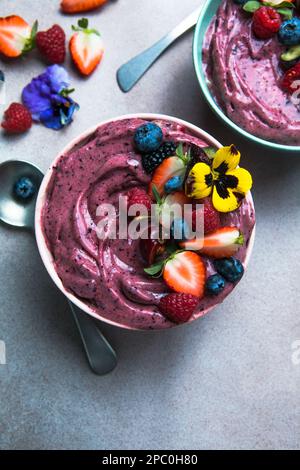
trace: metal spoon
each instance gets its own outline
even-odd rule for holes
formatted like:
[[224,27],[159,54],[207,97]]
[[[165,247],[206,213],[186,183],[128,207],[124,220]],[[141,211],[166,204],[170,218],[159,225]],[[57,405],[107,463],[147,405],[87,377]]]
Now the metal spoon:
[[133,87],[153,64],[169,46],[177,40],[181,36],[196,25],[198,19],[202,8],[201,6],[179,24],[165,36],[151,47],[138,55],[120,67],[117,72],[117,81],[122,91],[126,92],[130,91]]
[[[0,164],[0,220],[11,226],[27,228],[34,234],[34,220],[37,191],[35,195],[30,200],[23,202],[16,198],[13,191],[14,185],[19,178],[24,176],[30,178],[38,190],[44,175],[37,167],[30,163],[25,161],[15,161],[11,160]],[[69,301],[70,307],[81,336],[87,357],[91,368],[96,375],[104,375],[112,371],[116,366],[117,362],[116,353],[98,329],[92,319]]]

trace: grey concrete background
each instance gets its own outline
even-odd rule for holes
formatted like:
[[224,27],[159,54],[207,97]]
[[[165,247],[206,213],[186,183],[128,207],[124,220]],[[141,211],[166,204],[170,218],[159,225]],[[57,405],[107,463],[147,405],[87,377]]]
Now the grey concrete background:
[[[253,192],[257,211],[257,237],[253,257],[247,274],[230,298],[206,318],[192,325],[161,333],[130,332],[103,325],[103,329],[119,354],[119,366],[111,375],[101,378],[93,375],[88,368],[79,338],[65,300],[52,284],[41,262],[33,241],[28,234],[0,227],[1,262],[0,267],[0,339],[5,341],[7,349],[7,365],[0,367],[0,448],[6,449],[244,449],[299,448],[300,428],[299,394],[300,390],[300,366],[292,364],[292,343],[300,338],[299,250],[300,214],[299,203],[300,159],[264,150],[234,136],[211,113],[201,96],[194,72],[191,54],[192,34],[186,36],[161,59],[130,94],[122,94],[115,81],[115,73],[118,66],[157,39],[198,6],[200,0],[117,0],[89,16],[102,32],[106,47],[105,59],[97,72],[89,80],[82,79],[69,67],[81,109],[71,126],[59,133],[35,125],[27,136],[8,138],[0,137],[1,161],[14,158],[31,160],[45,171],[57,152],[82,131],[104,119],[130,112],[160,112],[184,118],[209,131],[225,144],[236,143],[243,151],[243,166],[251,168],[255,183]],[[59,0],[1,0],[0,16],[18,13],[30,22],[38,18],[43,29],[57,22],[69,30],[75,18],[62,16],[58,10]],[[1,64],[7,73],[9,102],[19,100],[21,88],[43,69],[42,63],[34,54],[23,60]]]

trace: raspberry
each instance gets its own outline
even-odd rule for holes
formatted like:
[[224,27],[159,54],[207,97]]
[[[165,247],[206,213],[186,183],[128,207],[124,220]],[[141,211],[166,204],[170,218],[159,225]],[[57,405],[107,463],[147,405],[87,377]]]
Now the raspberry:
[[64,62],[66,53],[66,48],[65,44],[66,38],[65,34],[62,28],[58,25],[53,25],[48,31],[42,32],[37,33],[36,39],[36,43],[39,50],[49,64],[60,64]]
[[4,114],[4,119],[1,125],[7,132],[12,133],[22,133],[30,129],[32,125],[32,117],[30,113],[27,108],[23,105],[19,103],[12,103],[9,107]]
[[171,156],[175,155],[176,149],[176,144],[173,142],[164,142],[159,149],[151,153],[145,154],[142,157],[142,161],[143,167],[146,173],[151,173],[161,164],[163,160]]
[[221,223],[220,219],[220,215],[218,211],[216,211],[216,210],[209,199],[207,199],[204,203],[204,209],[194,210],[192,216],[193,230],[196,230],[196,218],[202,214],[202,210],[204,210],[204,233],[205,235],[214,231],[220,228]]
[[127,195],[128,199],[128,210],[132,205],[137,204],[143,205],[147,208],[148,212],[151,212],[151,206],[152,202],[150,197],[149,196],[146,191],[140,188],[133,188],[133,189],[129,191]]
[[160,300],[159,306],[160,310],[167,318],[176,323],[183,323],[189,320],[196,308],[199,302],[199,298],[191,294],[177,293],[167,295]]
[[281,16],[274,8],[270,7],[263,6],[254,12],[253,19],[252,28],[254,33],[258,38],[263,39],[267,39],[272,37],[279,31],[281,24]]
[[300,62],[286,72],[282,80],[282,88],[292,94],[293,93],[297,90],[297,86],[296,88],[293,87],[294,83],[296,80],[300,80]]

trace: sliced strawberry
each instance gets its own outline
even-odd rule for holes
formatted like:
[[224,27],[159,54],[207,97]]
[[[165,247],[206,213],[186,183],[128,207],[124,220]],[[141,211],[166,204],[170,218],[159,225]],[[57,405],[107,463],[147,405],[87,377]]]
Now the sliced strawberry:
[[235,227],[223,227],[204,237],[204,239],[196,239],[180,243],[181,248],[188,250],[198,251],[202,254],[215,258],[227,258],[233,256],[240,248],[244,243],[244,238],[241,232]]
[[159,220],[162,226],[169,229],[172,223],[175,218],[184,218],[184,205],[190,203],[190,201],[184,193],[179,191],[169,195],[164,198],[162,202],[159,206]]
[[61,3],[61,8],[64,13],[68,13],[71,14],[76,13],[93,10],[101,6],[107,2],[109,0],[62,0]]
[[174,291],[193,295],[199,298],[203,297],[205,289],[206,275],[206,267],[201,257],[196,252],[178,252],[165,264],[163,272],[163,277],[167,285]]
[[72,27],[75,32],[71,38],[69,46],[72,58],[76,66],[83,75],[88,76],[94,71],[101,61],[104,53],[103,42],[99,32],[93,29],[88,29],[88,19],[83,19],[78,21],[78,27]]
[[152,180],[149,186],[149,194],[154,200],[153,191],[153,186],[155,186],[159,195],[162,196],[164,192],[164,187],[167,181],[174,176],[184,175],[185,171],[185,164],[182,158],[174,156],[175,157],[170,157],[164,160],[156,169],[153,175]]
[[13,14],[12,16],[4,17],[0,18],[0,53],[1,53],[8,57],[18,57],[22,55],[22,53],[27,52],[33,48],[35,36],[37,29],[37,22],[32,29],[29,24],[22,18]]

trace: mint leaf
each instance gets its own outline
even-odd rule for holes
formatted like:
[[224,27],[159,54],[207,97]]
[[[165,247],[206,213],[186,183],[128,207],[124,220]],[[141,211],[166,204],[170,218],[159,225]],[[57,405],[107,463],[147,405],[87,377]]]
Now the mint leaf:
[[280,8],[295,8],[294,4],[290,2],[283,0],[266,0],[262,2],[262,3],[267,6],[270,6],[277,9]]
[[152,188],[152,192],[154,197],[157,204],[161,204],[162,202],[162,200],[157,189],[155,185],[153,185]]
[[151,266],[151,267],[144,269],[145,273],[150,274],[148,275],[154,276],[161,273],[162,270],[164,265],[164,261],[162,261],[158,263]]
[[252,1],[248,1],[243,7],[243,8],[246,12],[253,13],[257,10],[263,5],[258,1],[250,0]]
[[277,11],[279,13],[284,17],[284,19],[288,20],[293,18],[293,10],[290,8],[284,7],[286,8],[278,8]]
[[300,45],[295,45],[297,46],[292,46],[285,52],[281,55],[281,59],[284,61],[291,61],[296,59],[300,57]]
[[216,153],[216,149],[213,147],[205,147],[207,148],[203,148],[203,150],[207,156],[211,159],[213,159],[214,158]]

